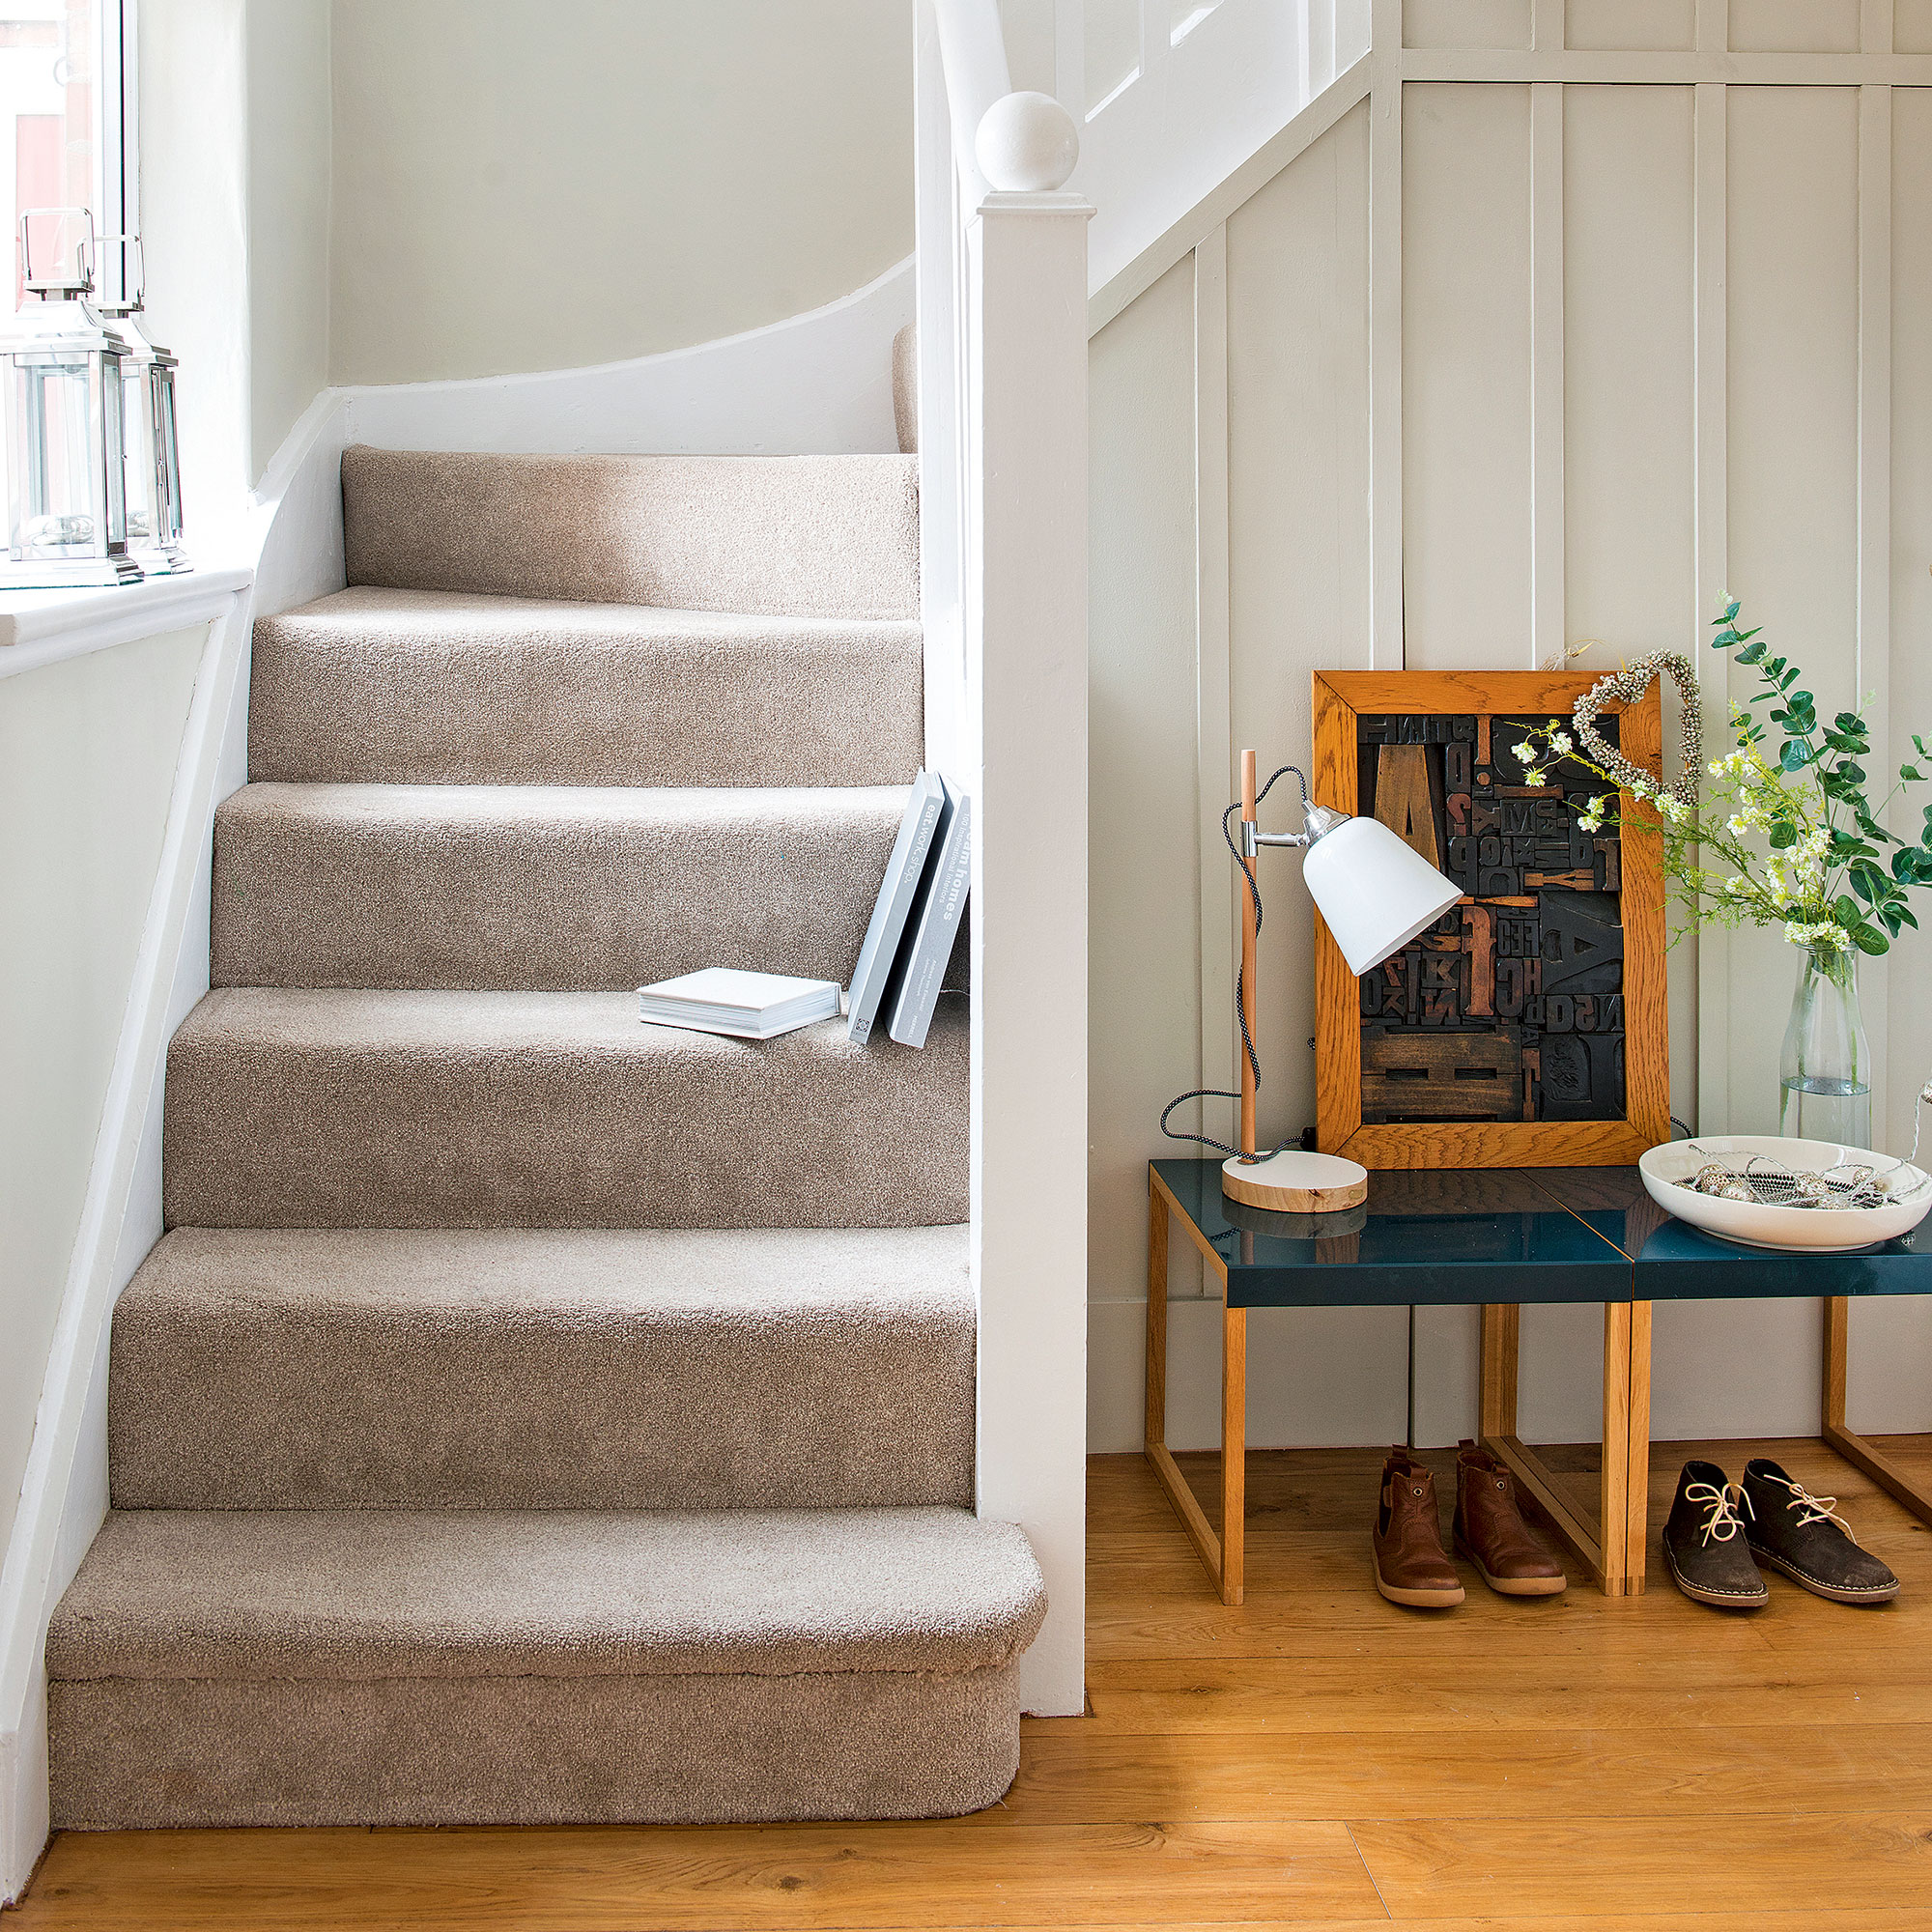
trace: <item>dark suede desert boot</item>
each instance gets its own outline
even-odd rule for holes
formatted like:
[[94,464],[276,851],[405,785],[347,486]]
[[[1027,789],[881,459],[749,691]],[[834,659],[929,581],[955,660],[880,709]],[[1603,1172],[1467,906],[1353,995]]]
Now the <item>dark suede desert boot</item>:
[[1376,1581],[1378,1592],[1390,1602],[1413,1607],[1451,1607],[1463,1602],[1464,1591],[1457,1572],[1442,1548],[1435,1479],[1430,1470],[1414,1462],[1405,1447],[1392,1448],[1382,1475],[1379,1503],[1372,1539]]
[[1756,1561],[1773,1566],[1812,1593],[1836,1603],[1876,1605],[1892,1601],[1900,1587],[1897,1577],[1882,1560],[1861,1548],[1848,1524],[1836,1513],[1836,1498],[1813,1496],[1774,1461],[1760,1458],[1747,1463],[1742,1487],[1747,1500],[1746,1532]]
[[1564,1592],[1568,1581],[1560,1565],[1521,1517],[1510,1469],[1491,1453],[1467,1440],[1461,1445],[1457,1468],[1458,1486],[1453,1538],[1457,1551],[1473,1562],[1489,1587],[1501,1594],[1521,1597],[1550,1596]]
[[1680,1590],[1694,1601],[1719,1607],[1749,1610],[1764,1606],[1769,1594],[1755,1564],[1724,1472],[1718,1465],[1693,1460],[1684,1464],[1671,1512],[1662,1534],[1662,1549],[1667,1569]]

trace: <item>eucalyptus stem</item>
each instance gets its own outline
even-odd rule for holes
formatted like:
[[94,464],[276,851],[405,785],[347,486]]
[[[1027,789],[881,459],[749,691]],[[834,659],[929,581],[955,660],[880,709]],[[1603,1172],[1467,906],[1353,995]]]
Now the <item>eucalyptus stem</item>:
[[[1918,926],[1908,898],[1932,883],[1932,805],[1925,808],[1920,838],[1911,842],[1884,826],[1882,816],[1910,785],[1926,782],[1929,773],[1911,761],[1898,767],[1898,781],[1874,810],[1860,758],[1870,753],[1870,733],[1861,711],[1842,711],[1825,725],[1795,664],[1770,653],[1760,629],[1739,630],[1740,602],[1726,596],[1711,642],[1755,671],[1760,689],[1730,710],[1735,749],[1706,764],[1694,789],[1609,769],[1577,742],[1596,711],[1589,697],[1576,707],[1577,737],[1562,720],[1530,728],[1515,752],[1534,783],[1546,763],[1577,764],[1605,780],[1610,790],[1573,807],[1586,832],[1612,826],[1624,834],[1661,838],[1662,867],[1689,918],[1673,939],[1706,922],[1781,925],[1788,940],[1817,951],[1883,955],[1902,928]],[[1916,757],[1932,766],[1932,747],[1917,732],[1912,738]],[[1720,874],[1705,863],[1713,855],[1730,869]],[[1671,661],[1688,679],[1686,660]]]

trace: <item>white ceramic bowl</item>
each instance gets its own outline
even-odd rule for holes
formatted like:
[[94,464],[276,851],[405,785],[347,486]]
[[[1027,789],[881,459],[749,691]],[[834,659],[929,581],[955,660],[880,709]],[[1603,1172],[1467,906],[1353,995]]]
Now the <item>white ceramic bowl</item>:
[[1752,1153],[1764,1154],[1795,1171],[1822,1172],[1844,1163],[1867,1165],[1880,1174],[1892,1167],[1892,1157],[1832,1143],[1763,1136],[1718,1136],[1660,1145],[1639,1157],[1638,1167],[1646,1191],[1664,1210],[1706,1232],[1750,1246],[1793,1252],[1848,1253],[1909,1234],[1932,1209],[1932,1187],[1918,1167],[1899,1167],[1894,1179],[1901,1188],[1918,1190],[1894,1205],[1871,1209],[1802,1208],[1735,1201],[1672,1184],[1717,1160],[1739,1165]]

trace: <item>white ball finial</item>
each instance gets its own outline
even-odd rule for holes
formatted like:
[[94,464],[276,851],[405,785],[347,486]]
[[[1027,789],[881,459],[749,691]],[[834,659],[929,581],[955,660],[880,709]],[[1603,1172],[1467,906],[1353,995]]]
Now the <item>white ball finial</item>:
[[994,102],[979,125],[974,148],[980,170],[992,189],[1010,192],[1048,192],[1062,187],[1073,171],[1079,153],[1078,129],[1072,117],[1052,95],[1032,91],[1012,93]]

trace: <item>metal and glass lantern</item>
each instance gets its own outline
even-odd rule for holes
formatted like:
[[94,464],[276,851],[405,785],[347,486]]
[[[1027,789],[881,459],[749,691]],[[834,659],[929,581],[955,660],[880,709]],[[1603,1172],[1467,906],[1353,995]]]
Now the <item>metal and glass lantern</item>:
[[144,267],[139,238],[128,234],[99,237],[103,257],[118,249],[115,271],[92,306],[110,321],[128,344],[124,368],[125,489],[128,552],[144,575],[182,573],[193,568],[182,548],[182,501],[175,409],[175,356],[151,341],[133,318],[144,309]]
[[92,231],[85,210],[33,211],[20,218],[23,280],[29,298],[0,336],[8,460],[9,558],[0,582],[14,588],[116,584],[138,582],[143,573],[128,553],[125,483],[124,391],[130,354],[127,339],[88,304],[90,242],[54,251],[51,262],[37,261],[33,230],[47,217],[80,217]]

